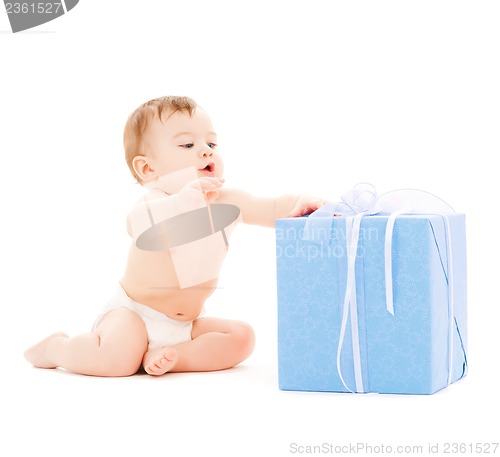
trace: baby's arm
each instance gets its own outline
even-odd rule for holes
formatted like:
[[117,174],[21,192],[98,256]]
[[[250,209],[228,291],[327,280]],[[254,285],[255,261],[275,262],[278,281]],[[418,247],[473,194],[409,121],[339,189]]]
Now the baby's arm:
[[325,204],[324,200],[306,195],[285,195],[275,198],[269,198],[257,197],[243,191],[234,189],[221,189],[216,203],[223,203],[232,204],[239,207],[241,211],[243,222],[250,224],[254,224],[263,226],[274,227],[276,219],[288,217],[294,217],[309,214]]

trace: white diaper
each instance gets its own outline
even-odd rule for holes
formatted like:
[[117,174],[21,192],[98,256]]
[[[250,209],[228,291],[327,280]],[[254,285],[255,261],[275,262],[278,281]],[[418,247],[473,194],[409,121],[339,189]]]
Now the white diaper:
[[107,313],[114,309],[123,308],[134,311],[144,322],[147,332],[149,344],[149,349],[167,346],[171,346],[191,340],[192,321],[180,321],[172,319],[161,313],[143,304],[136,302],[129,297],[120,285],[115,295],[104,307],[101,313],[96,320],[93,327],[93,331],[95,330],[102,319]]

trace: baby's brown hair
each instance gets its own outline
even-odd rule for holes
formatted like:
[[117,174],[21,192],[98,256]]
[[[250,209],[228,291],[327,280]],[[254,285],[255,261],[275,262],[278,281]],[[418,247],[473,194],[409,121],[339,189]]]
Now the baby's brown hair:
[[181,96],[166,96],[157,98],[144,103],[131,113],[127,121],[125,126],[123,139],[124,143],[126,162],[132,174],[138,182],[142,182],[132,166],[133,158],[139,155],[145,155],[144,144],[144,135],[151,121],[157,118],[162,122],[164,114],[168,114],[166,119],[176,112],[183,112],[187,113],[191,116],[193,112],[198,106],[196,102],[189,97]]

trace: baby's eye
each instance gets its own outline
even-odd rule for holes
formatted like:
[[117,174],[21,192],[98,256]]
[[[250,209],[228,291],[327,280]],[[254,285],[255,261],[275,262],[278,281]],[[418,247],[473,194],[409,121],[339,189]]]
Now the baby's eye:
[[211,149],[212,147],[212,149],[217,147],[217,144],[215,143],[207,143],[207,144]]
[[192,148],[194,146],[193,143],[186,143],[188,144],[184,144],[180,145],[180,147],[190,149],[188,148]]

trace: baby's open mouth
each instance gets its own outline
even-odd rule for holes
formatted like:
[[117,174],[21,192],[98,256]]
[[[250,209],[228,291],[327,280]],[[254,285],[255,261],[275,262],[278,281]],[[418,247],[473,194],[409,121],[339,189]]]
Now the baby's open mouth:
[[212,162],[208,164],[203,168],[202,167],[201,171],[210,172],[208,173],[213,173],[215,169],[215,164]]

